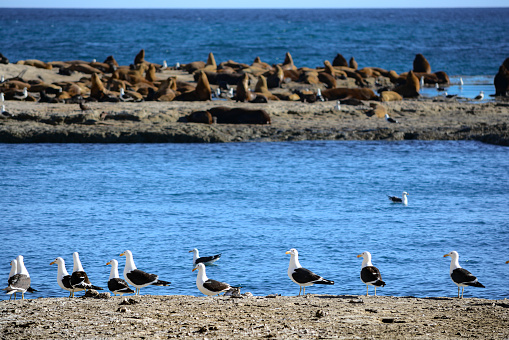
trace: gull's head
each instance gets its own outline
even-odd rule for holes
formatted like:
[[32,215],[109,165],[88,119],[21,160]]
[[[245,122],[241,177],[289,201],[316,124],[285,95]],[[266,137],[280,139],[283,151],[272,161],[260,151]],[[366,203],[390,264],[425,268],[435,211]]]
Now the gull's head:
[[451,257],[453,259],[457,259],[459,256],[457,252],[456,251],[452,251],[448,253],[443,256],[444,257]]
[[198,253],[198,249],[196,248],[193,249],[188,252],[192,253],[191,252],[194,254],[197,254]]
[[202,263],[197,264],[195,267],[194,267],[192,271],[198,270],[200,271],[205,270],[205,265]]
[[106,265],[113,265],[111,266],[117,265],[118,267],[118,261],[114,259],[112,259],[112,260],[106,263]]
[[406,196],[409,195],[406,191],[402,193],[405,197]]
[[55,260],[50,263],[50,265],[52,265],[56,263],[56,264],[60,265],[64,265],[65,262],[64,261],[62,257],[57,257]]
[[294,248],[291,249],[284,254],[289,254],[293,256],[297,256],[298,255],[298,251]]
[[357,258],[363,257],[364,258],[370,258],[371,256],[370,252],[366,251],[362,253],[358,255],[357,254]]
[[118,256],[121,256],[132,257],[132,254],[130,250],[127,250],[125,251]]

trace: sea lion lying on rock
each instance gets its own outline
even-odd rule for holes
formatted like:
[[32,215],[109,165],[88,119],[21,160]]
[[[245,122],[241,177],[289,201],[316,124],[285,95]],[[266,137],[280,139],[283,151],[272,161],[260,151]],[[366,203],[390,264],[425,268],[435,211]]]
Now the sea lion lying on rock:
[[208,124],[212,124],[213,122],[213,118],[209,111],[195,111],[186,117],[187,121],[190,122]]
[[271,119],[269,114],[264,110],[251,109],[239,108],[219,107],[215,107],[208,110],[212,117],[216,117],[218,124],[271,124]]
[[322,95],[325,99],[330,100],[338,100],[352,98],[360,100],[379,100],[379,98],[371,89],[361,88],[332,88],[334,89],[329,89],[322,91]]

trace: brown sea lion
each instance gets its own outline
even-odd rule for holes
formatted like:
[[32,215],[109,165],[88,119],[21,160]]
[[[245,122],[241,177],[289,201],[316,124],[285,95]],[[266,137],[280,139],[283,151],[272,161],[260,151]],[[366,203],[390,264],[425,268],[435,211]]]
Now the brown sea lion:
[[403,97],[399,94],[397,92],[391,91],[384,91],[380,93],[380,98],[382,102],[395,101],[399,101],[403,100]]
[[[505,61],[499,68],[499,72],[495,75],[494,80],[495,92],[495,96],[505,96],[503,97],[509,96],[509,71],[505,66]],[[508,62],[509,58],[505,60]]]
[[259,68],[266,70],[271,70],[272,68],[269,64],[261,61],[260,57],[257,56],[254,60],[250,67],[254,67]]
[[321,72],[318,74],[318,78],[321,83],[325,84],[326,88],[331,89],[336,87],[337,86],[336,79],[331,75],[325,72]]
[[349,66],[347,61],[339,52],[334,59],[332,65],[335,66],[342,66],[347,67]]
[[325,99],[330,100],[338,100],[347,99],[351,98],[361,100],[378,100],[379,98],[371,89],[363,88],[332,88],[334,89],[329,89],[322,91],[322,95]]
[[272,88],[278,88],[282,86],[284,79],[284,72],[282,68],[278,65],[275,66],[275,71],[274,71],[267,75],[268,74],[265,75],[267,79],[267,85],[269,89]]
[[38,68],[51,70],[52,69],[52,65],[39,60],[33,59],[29,59],[31,60],[18,61],[17,64],[32,66]]
[[87,63],[73,63],[68,69],[72,70],[73,71],[79,72],[87,74],[102,74],[103,72],[99,69],[94,67]]
[[286,52],[285,58],[283,63],[281,67],[284,70],[296,70],[297,68],[294,64],[293,59],[290,53],[291,52]]
[[158,81],[156,74],[156,68],[154,64],[150,64],[148,67],[148,70],[146,70],[145,77],[146,80],[153,83],[157,81]]
[[259,93],[265,96],[267,99],[272,100],[279,100],[279,98],[271,93],[268,89],[267,82],[266,78],[262,75],[259,75],[257,83],[255,87],[255,93]]
[[212,116],[217,118],[217,123],[220,124],[271,124],[271,119],[269,114],[264,110],[260,110],[240,108],[219,107],[215,107],[208,110]]
[[93,73],[91,77],[92,83],[90,93],[90,97],[100,100],[106,95],[106,90],[102,82],[97,73]]
[[145,53],[144,49],[141,49],[135,57],[134,62],[135,65],[141,64],[145,62]]
[[117,67],[118,69],[119,65],[113,56],[112,54],[105,59],[103,63],[110,65],[110,72],[113,72]]
[[413,62],[413,72],[418,73],[422,72],[423,73],[431,73],[431,68],[429,63],[425,57],[421,54],[416,54],[416,55]]
[[153,99],[159,101],[170,101],[174,100],[177,95],[176,91],[177,87],[176,82],[176,77],[168,77],[166,80],[162,81],[160,86],[156,92]]
[[212,52],[210,52],[208,56],[208,58],[206,64],[204,68],[205,71],[209,71],[215,72],[217,69],[217,65],[215,59],[215,58]]
[[212,93],[208,79],[204,71],[200,71],[200,76],[197,83],[196,88],[192,91],[183,93],[179,95],[174,99],[177,101],[206,101],[211,99],[211,95]]
[[408,97],[412,98],[420,96],[419,95],[420,87],[420,83],[418,78],[415,75],[413,71],[409,71],[407,75],[405,84],[397,86],[394,90],[396,92],[402,96],[404,97]]
[[209,111],[196,111],[194,112],[193,112],[189,115],[186,118],[188,122],[199,123],[208,124],[212,124],[213,122],[213,118]]
[[245,102],[245,101],[249,102],[253,101],[256,97],[256,95],[252,93],[250,89],[249,88],[249,78],[247,74],[245,74],[241,80],[237,84],[236,94],[234,98],[235,98],[236,101]]
[[354,58],[355,57],[351,57],[349,61],[349,67],[355,70],[359,69],[358,68],[358,64]]

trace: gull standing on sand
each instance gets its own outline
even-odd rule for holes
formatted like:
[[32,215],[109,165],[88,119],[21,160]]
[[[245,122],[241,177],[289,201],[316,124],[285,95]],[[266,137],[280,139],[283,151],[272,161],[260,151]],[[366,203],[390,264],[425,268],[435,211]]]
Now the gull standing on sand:
[[385,116],[386,121],[390,123],[399,123],[399,122],[391,117],[386,113]]
[[357,255],[357,258],[363,257],[363,262],[362,260],[360,276],[362,282],[366,284],[366,296],[370,295],[369,294],[369,285],[374,286],[375,293],[374,294],[376,297],[376,288],[381,286],[383,288],[386,284],[382,279],[379,269],[372,265],[371,260],[371,256],[370,252],[366,251],[361,254]]
[[103,290],[103,288],[92,285],[87,275],[82,266],[79,256],[78,252],[73,252],[73,271],[71,275],[71,285],[73,289],[78,288],[82,288],[86,290],[92,289],[99,290]]
[[71,284],[71,275],[67,272],[64,259],[61,257],[57,257],[54,261],[49,264],[52,265],[56,263],[58,265],[57,272],[57,282],[58,284],[61,288],[70,292],[69,297],[74,297],[74,293],[80,291],[84,290],[84,288],[73,288]]
[[198,270],[196,281],[196,286],[204,295],[211,296],[226,292],[232,288],[228,283],[222,282],[214,280],[208,278],[206,274],[206,266],[202,263],[198,263],[192,271]]
[[485,286],[480,283],[475,276],[471,274],[468,270],[465,269],[460,266],[458,261],[459,257],[458,253],[456,251],[452,251],[449,253],[444,255],[443,257],[451,257],[450,270],[450,276],[452,280],[458,287],[458,298],[460,298],[460,287],[462,287],[461,298],[463,298],[464,288],[467,286],[472,286],[476,287],[485,288]]
[[337,100],[335,108],[335,110],[340,111],[341,111],[341,104],[340,100]]
[[164,286],[169,286],[171,282],[163,281],[158,279],[158,275],[145,272],[138,269],[134,263],[132,252],[130,250],[126,250],[126,251],[120,254],[120,256],[126,256],[126,264],[124,268],[123,274],[126,281],[130,284],[135,287],[136,291],[135,295],[139,295],[140,289],[149,285]]
[[393,203],[402,203],[405,205],[409,204],[408,203],[408,199],[407,196],[409,195],[405,190],[402,194],[402,198],[401,198],[394,196],[390,196],[388,195],[389,200]]
[[293,248],[288,251],[284,254],[290,254],[291,256],[288,269],[288,275],[291,280],[300,286],[299,295],[300,297],[301,292],[304,287],[303,295],[305,295],[305,289],[307,286],[311,286],[315,284],[320,284],[333,285],[335,281],[328,280],[324,278],[301,266],[298,259],[298,251]]
[[134,291],[128,286],[127,282],[119,277],[118,270],[118,262],[116,259],[112,259],[112,260],[106,263],[106,265],[111,265],[110,276],[108,282],[108,287],[111,292],[115,295],[120,295],[134,293]]
[[[13,280],[14,280],[13,277],[18,273],[17,270],[17,259],[14,259],[10,262],[11,268],[8,279],[8,287],[2,289],[7,291],[11,285]],[[14,295],[14,299],[16,299],[16,292],[12,293],[14,294],[10,294],[10,296],[9,301]]]
[[3,290],[6,290],[6,294],[10,294],[9,295],[18,293],[18,292],[22,294],[22,301],[24,298],[24,293],[28,291],[34,291],[30,286],[31,281],[30,276],[24,264],[24,259],[22,255],[19,255],[16,259],[16,274],[9,278],[9,286]]

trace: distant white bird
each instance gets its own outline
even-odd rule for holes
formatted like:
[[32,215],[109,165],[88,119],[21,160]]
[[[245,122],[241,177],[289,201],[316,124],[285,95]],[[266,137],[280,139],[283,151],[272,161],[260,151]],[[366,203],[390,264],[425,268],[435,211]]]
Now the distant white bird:
[[175,65],[175,69],[180,69],[180,64],[178,61]]
[[390,196],[388,195],[389,200],[394,203],[402,203],[405,205],[409,204],[408,203],[408,200],[407,195],[409,195],[406,191],[402,193],[402,198],[401,198],[394,196]]
[[288,251],[284,254],[290,254],[291,256],[287,273],[290,279],[294,282],[300,286],[299,297],[303,288],[303,293],[305,296],[305,289],[307,286],[311,286],[315,284],[319,284],[334,285],[334,281],[328,280],[301,266],[298,257],[298,251],[293,248]]
[[0,102],[4,103],[3,102],[5,101],[4,94],[2,91],[0,94]]
[[480,91],[479,95],[474,98],[476,100],[483,100],[484,98],[484,92],[482,91]]
[[70,292],[69,298],[70,297],[74,297],[74,293],[80,291],[84,290],[84,288],[73,288],[71,284],[71,275],[67,272],[64,259],[60,257],[58,257],[53,261],[49,264],[52,265],[56,263],[58,265],[57,274],[57,282],[60,287],[65,290]]
[[6,80],[5,79],[3,75],[1,75],[0,78],[0,83],[2,83]]
[[460,76],[460,86],[461,88],[464,84],[463,80]]
[[163,60],[163,68],[167,68],[167,61],[165,60]]
[[[8,286],[9,287],[2,289],[7,291],[11,285],[14,279],[13,277],[18,273],[17,270],[18,270],[17,259],[13,259],[10,264],[11,264],[11,268],[8,279]],[[10,294],[10,296],[9,301],[14,295],[14,299],[16,299],[16,292],[15,290],[13,294]]]
[[16,274],[9,278],[9,286],[5,289],[7,294],[11,295],[12,294],[18,293],[18,292],[22,294],[22,299],[24,299],[24,293],[30,290],[30,285],[31,281],[30,276],[24,264],[24,260],[22,255],[19,255],[16,259],[17,263],[17,267]]
[[4,116],[9,117],[13,116],[10,113],[5,110],[5,105],[1,105],[1,111],[0,113]]
[[96,63],[96,59],[94,59],[93,58],[92,63]]
[[24,87],[22,94],[23,95],[14,95],[14,98],[17,100],[23,100],[27,98],[28,96],[28,94],[27,87]]
[[438,92],[445,91],[445,88],[444,88],[438,85],[440,84],[436,83],[435,82],[435,87]]
[[316,96],[319,101],[324,101],[324,99],[321,92],[321,89],[318,89],[317,92]]
[[399,123],[399,122],[391,117],[386,113],[385,116],[386,121],[388,121],[390,123]]
[[341,102],[338,100],[336,103],[335,110],[341,111]]
[[135,295],[139,295],[140,289],[149,285],[162,286],[169,286],[171,282],[163,281],[158,279],[158,275],[145,272],[138,269],[137,268],[134,262],[132,253],[129,249],[119,255],[126,257],[126,262],[123,273],[125,280],[130,284],[135,287]]
[[424,85],[424,78],[425,77],[421,76],[420,81],[420,86],[423,87]]
[[485,286],[480,283],[475,276],[471,274],[468,270],[465,269],[460,266],[458,261],[459,257],[458,253],[456,251],[452,251],[449,253],[444,255],[444,257],[451,257],[450,270],[450,276],[452,280],[458,287],[458,298],[460,298],[460,287],[462,287],[461,298],[463,298],[464,288],[467,286],[472,286],[476,287],[485,288]]
[[222,282],[210,279],[206,275],[206,271],[204,263],[198,263],[192,271],[198,270],[196,281],[197,288],[204,294],[208,296],[216,295],[229,290],[232,288],[228,283]]
[[124,88],[120,88],[120,97],[122,100],[125,94],[125,92]]

